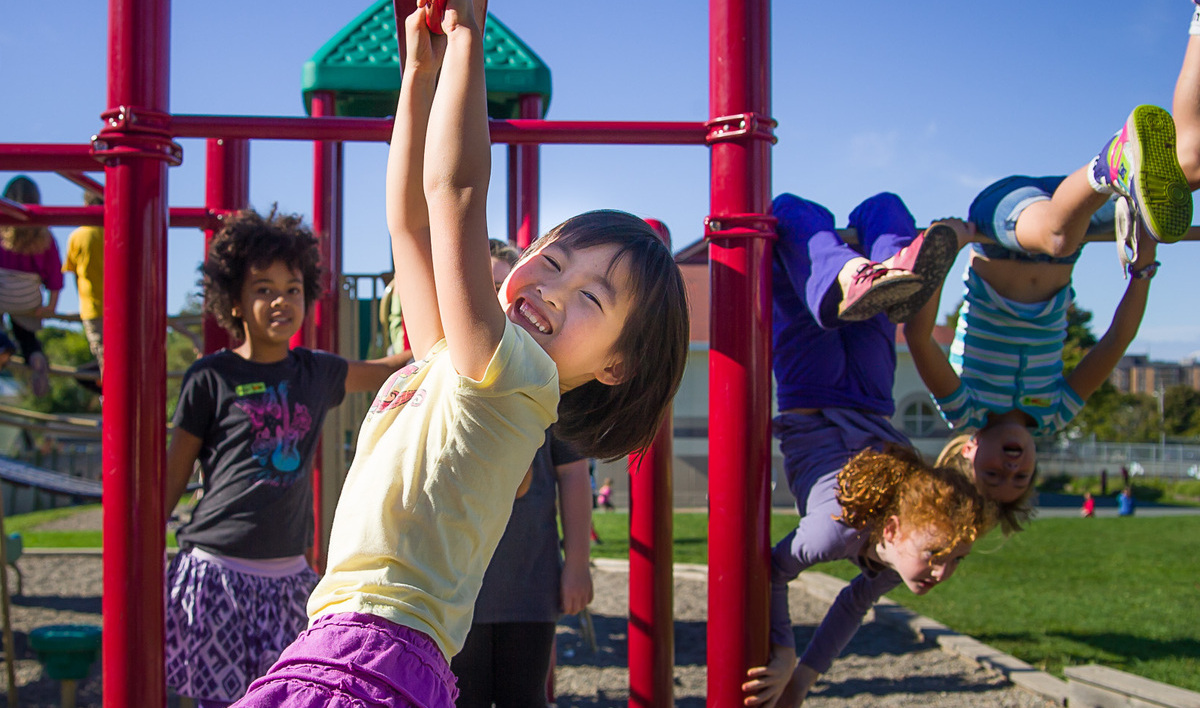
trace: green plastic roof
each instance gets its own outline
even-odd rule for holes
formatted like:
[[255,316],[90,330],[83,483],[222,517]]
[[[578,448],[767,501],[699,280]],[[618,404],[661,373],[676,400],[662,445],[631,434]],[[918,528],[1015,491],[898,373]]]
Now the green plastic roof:
[[[335,94],[336,114],[340,116],[367,117],[386,117],[394,113],[401,81],[392,0],[377,0],[365,11],[331,38],[303,67],[303,93],[306,112],[311,113],[311,92],[330,91]],[[528,93],[543,96],[543,118],[552,94],[550,70],[531,49],[493,15],[489,14],[484,28],[485,72],[490,117],[498,119],[519,118],[519,97]]]

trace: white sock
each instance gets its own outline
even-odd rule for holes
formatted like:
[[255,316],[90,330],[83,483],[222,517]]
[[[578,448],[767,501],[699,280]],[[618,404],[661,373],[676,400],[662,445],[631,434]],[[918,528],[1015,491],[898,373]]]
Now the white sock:
[[1200,35],[1200,6],[1197,7],[1193,14],[1189,29],[1189,35]]

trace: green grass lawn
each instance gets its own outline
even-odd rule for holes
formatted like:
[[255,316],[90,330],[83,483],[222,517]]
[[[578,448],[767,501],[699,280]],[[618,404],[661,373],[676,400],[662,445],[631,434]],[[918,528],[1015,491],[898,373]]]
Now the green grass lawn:
[[[1200,690],[1200,516],[1074,519],[1060,518],[1037,520],[1030,529],[1005,540],[997,533],[979,542],[951,581],[920,598],[899,587],[889,597],[912,609],[1059,676],[1063,666],[1095,662],[1193,690]],[[707,517],[703,514],[675,515],[676,562],[706,563]],[[628,557],[627,514],[597,512],[594,519],[603,544],[592,549],[597,557]],[[797,516],[776,513],[772,519],[772,540],[777,540],[794,527]],[[858,571],[849,562],[820,565],[816,569],[848,580]]]
[[[4,529],[6,533],[20,533],[25,548],[102,548],[102,532],[98,530],[36,530],[37,526],[82,512],[100,508],[99,504],[70,507],[64,507],[27,513],[4,518]],[[176,547],[174,532],[167,534],[167,543],[169,547]]]

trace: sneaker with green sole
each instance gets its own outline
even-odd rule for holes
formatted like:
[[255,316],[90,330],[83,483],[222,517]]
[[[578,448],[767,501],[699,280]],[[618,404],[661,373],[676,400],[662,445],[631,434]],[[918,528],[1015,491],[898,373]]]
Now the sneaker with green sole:
[[1181,240],[1190,228],[1192,216],[1192,202],[1191,191],[1177,158],[1174,121],[1168,112],[1156,106],[1142,105],[1133,110],[1121,131],[1114,136],[1093,162],[1089,176],[1094,185],[1114,192],[1131,200],[1132,211],[1138,214],[1148,231],[1157,241],[1171,243]]

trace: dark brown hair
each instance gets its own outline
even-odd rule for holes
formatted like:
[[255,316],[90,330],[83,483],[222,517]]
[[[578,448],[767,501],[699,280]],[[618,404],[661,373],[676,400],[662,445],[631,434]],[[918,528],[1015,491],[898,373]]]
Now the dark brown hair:
[[318,243],[310,230],[302,224],[301,216],[292,214],[277,214],[275,206],[266,217],[251,209],[242,210],[227,218],[222,229],[213,239],[206,258],[200,269],[202,276],[200,282],[205,298],[205,310],[236,338],[244,336],[243,319],[233,314],[233,308],[240,296],[247,272],[252,267],[264,268],[278,261],[302,275],[306,312],[321,292]]
[[520,256],[519,250],[508,242],[497,239],[489,239],[489,251],[491,257],[506,262],[510,267],[515,265]]
[[615,345],[626,367],[626,377],[620,384],[609,386],[594,380],[562,394],[555,434],[575,447],[581,456],[612,460],[646,447],[653,440],[666,410],[680,384],[685,366],[690,335],[688,303],[682,275],[668,248],[644,220],[622,211],[603,210],[584,213],[561,223],[531,245],[526,253],[534,253],[552,242],[569,249],[583,249],[611,244],[618,246],[613,263],[624,262],[628,268],[631,309]]
[[842,515],[836,518],[851,527],[867,531],[872,546],[880,541],[886,519],[895,515],[905,527],[927,528],[935,532],[947,552],[963,542],[973,542],[991,527],[986,501],[973,483],[958,471],[947,467],[929,467],[912,448],[890,444],[883,453],[869,449],[859,453],[847,463],[839,473],[837,498],[843,509]]

